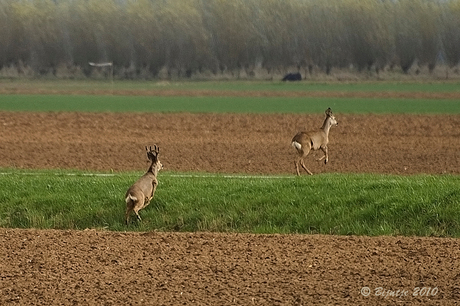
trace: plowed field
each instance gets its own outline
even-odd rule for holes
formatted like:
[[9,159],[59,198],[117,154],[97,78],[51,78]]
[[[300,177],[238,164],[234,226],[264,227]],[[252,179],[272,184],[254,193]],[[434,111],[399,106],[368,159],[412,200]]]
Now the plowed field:
[[[320,129],[325,115],[307,115],[287,114],[283,115],[211,114],[155,114],[81,113],[30,113],[0,112],[0,124],[1,128],[0,167],[37,168],[62,168],[106,171],[145,170],[146,162],[144,146],[158,144],[161,149],[161,158],[166,170],[232,173],[273,174],[294,174],[295,151],[289,143],[298,130]],[[336,113],[339,126],[331,128],[329,149],[330,161],[327,165],[314,159],[322,155],[318,150],[305,162],[313,173],[332,172],[362,172],[404,174],[426,173],[437,174],[447,173],[460,174],[460,115],[343,115]]]

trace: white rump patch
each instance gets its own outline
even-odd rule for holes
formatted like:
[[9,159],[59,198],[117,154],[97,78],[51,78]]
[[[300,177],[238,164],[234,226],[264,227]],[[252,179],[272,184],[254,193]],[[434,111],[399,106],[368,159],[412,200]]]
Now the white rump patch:
[[129,193],[125,200],[126,203],[130,202],[128,201],[130,200],[135,201],[133,202],[137,201],[137,198],[133,196],[130,194]]
[[301,144],[295,141],[294,141],[290,144],[298,150],[301,150],[302,146]]

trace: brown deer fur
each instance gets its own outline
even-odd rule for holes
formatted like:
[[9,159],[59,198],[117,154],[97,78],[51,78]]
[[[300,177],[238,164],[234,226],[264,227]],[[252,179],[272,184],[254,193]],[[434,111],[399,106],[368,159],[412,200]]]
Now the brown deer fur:
[[141,218],[139,214],[139,211],[149,205],[150,202],[153,197],[158,184],[157,175],[162,168],[163,167],[161,163],[158,159],[159,152],[159,148],[154,144],[154,148],[150,147],[150,149],[146,148],[148,158],[151,162],[150,166],[146,173],[135,182],[127,191],[125,195],[126,208],[125,219],[127,225],[129,220],[130,214],[133,210],[136,215],[138,220],[141,221]]
[[329,133],[330,127],[334,125],[339,125],[333,114],[330,108],[325,111],[326,117],[322,127],[318,130],[311,131],[305,132],[303,131],[296,134],[293,138],[291,144],[297,151],[298,155],[295,161],[296,173],[300,176],[299,167],[299,163],[308,174],[312,175],[311,171],[307,169],[304,163],[304,160],[311,150],[316,150],[320,149],[324,152],[324,156],[317,160],[324,160],[325,165],[328,161],[328,149],[327,145],[329,141],[328,137]]

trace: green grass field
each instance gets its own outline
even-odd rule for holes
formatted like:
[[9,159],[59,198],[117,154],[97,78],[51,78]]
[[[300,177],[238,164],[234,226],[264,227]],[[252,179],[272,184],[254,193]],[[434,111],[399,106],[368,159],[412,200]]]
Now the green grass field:
[[[460,237],[460,177],[449,175],[426,175],[404,176],[360,174],[324,174],[311,177],[277,176],[250,177],[206,174],[160,172],[160,184],[152,204],[140,212],[144,220],[139,223],[134,220],[128,228],[123,225],[125,191],[142,173],[122,173],[94,175],[86,172],[36,170],[0,169],[0,227],[79,229],[92,228],[106,228],[110,230],[163,231],[227,231],[261,233],[308,233],[374,235],[403,235]],[[68,95],[0,95],[0,110],[17,111],[160,112],[248,112],[263,113],[322,112],[329,106],[339,113],[460,113],[460,102],[455,100],[317,98],[183,97]],[[376,91],[392,90],[397,91],[456,92],[459,86],[451,83],[416,84],[363,83],[359,84],[311,84],[317,88],[327,88],[331,90]],[[226,82],[193,82],[182,84],[169,84],[163,85],[190,88],[219,88],[223,90],[284,90],[291,87],[306,91],[306,84],[289,84]],[[85,85],[80,82],[73,86],[90,89],[108,85],[102,82]],[[126,82],[121,86],[145,88],[154,84]],[[46,86],[60,88],[64,83],[46,83]]]
[[75,112],[79,111],[86,112],[183,112],[204,113],[208,112],[229,113],[322,113],[327,107],[331,107],[335,113],[417,113],[421,114],[432,113],[460,113],[460,101],[453,100],[411,99],[325,98],[294,98],[272,97],[159,97],[137,96],[100,96],[30,95],[0,95],[0,110],[7,111],[30,111],[41,112],[58,111]]
[[460,194],[460,176],[441,176],[422,175],[401,177],[390,175],[332,174],[299,177],[289,176],[247,176],[160,172],[160,185],[150,206],[140,212],[144,220],[139,223],[133,216],[127,229],[123,223],[125,190],[142,173],[91,174],[83,172],[9,170],[1,173],[0,184],[2,203],[0,210],[0,227],[73,229],[104,228],[111,230],[209,231],[265,233],[304,233],[377,235],[460,236],[460,211],[457,204]]
[[[460,99],[421,99],[399,98],[379,98],[378,93],[399,92],[414,93],[460,93],[460,84],[452,82],[410,83],[373,82],[365,83],[301,83],[231,81],[225,82],[144,82],[116,81],[113,85],[109,82],[67,81],[26,81],[20,82],[2,81],[0,85],[0,89],[19,90],[42,90],[57,93],[52,95],[0,94],[0,111],[45,111],[124,112],[196,112],[257,113],[321,113],[329,106],[337,113],[460,113]],[[286,92],[339,92],[376,93],[376,98],[285,97],[227,97],[197,96],[193,97],[179,96],[142,96],[142,91],[159,90],[187,90],[191,92],[203,90],[217,91]],[[102,90],[110,92],[112,88],[119,90],[133,90],[141,96],[99,95],[85,94],[89,92]],[[72,95],[58,93],[67,91],[83,93]]]
[[356,92],[428,92],[433,93],[460,92],[460,85],[458,81],[396,81],[342,82],[338,81],[322,82],[312,82],[308,81],[296,82],[282,82],[277,80],[271,81],[174,81],[121,81],[117,80],[112,82],[105,80],[94,81],[84,80],[5,80],[0,80],[0,88],[9,89],[50,90],[54,92],[67,91],[88,91],[109,90],[113,89],[118,90],[136,90],[140,91],[149,90],[213,90],[218,91],[222,90],[229,91],[274,91],[278,92],[289,91],[299,91],[304,92],[321,91]]

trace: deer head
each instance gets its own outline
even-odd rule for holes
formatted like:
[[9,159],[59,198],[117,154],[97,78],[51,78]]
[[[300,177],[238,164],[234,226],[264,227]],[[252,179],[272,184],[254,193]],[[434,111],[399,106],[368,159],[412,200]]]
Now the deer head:
[[338,124],[338,123],[335,117],[332,112],[331,108],[329,108],[325,111],[326,117],[326,119],[325,124],[328,119],[330,120],[329,122],[330,126],[337,126]]

